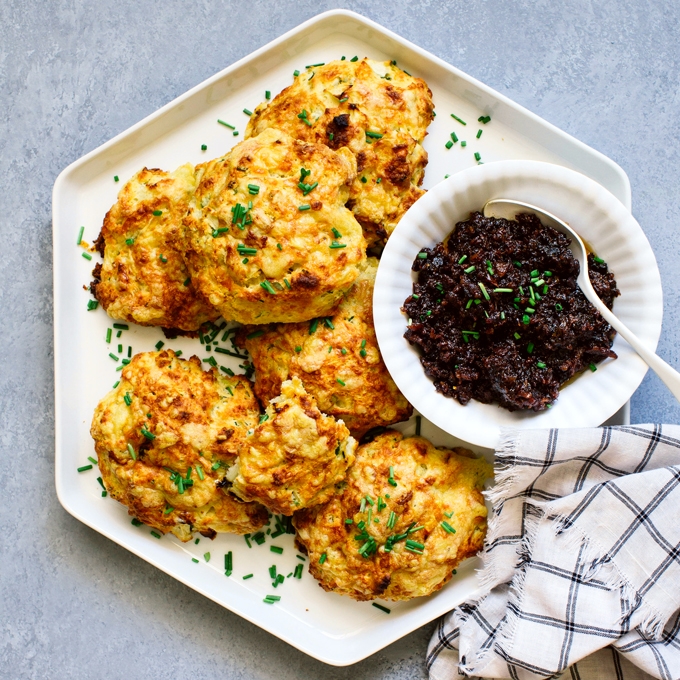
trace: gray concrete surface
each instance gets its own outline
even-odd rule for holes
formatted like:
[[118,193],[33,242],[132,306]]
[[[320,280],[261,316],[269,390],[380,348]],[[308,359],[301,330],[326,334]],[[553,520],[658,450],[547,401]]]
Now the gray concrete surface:
[[[0,678],[274,678],[281,680],[324,678],[425,678],[423,657],[431,627],[425,627],[354,667],[337,670],[314,661],[187,588],[76,521],[61,509],[54,491],[51,242],[51,189],[56,176],[66,165],[209,76],[306,19],[336,4],[328,0],[250,0],[241,3],[119,0],[55,1],[4,0],[0,5],[0,173],[0,515]],[[669,0],[458,0],[438,1],[376,0],[343,4],[390,28],[502,92],[617,161],[631,177],[635,214],[649,237],[659,263],[665,292],[665,320],[659,352],[670,364],[680,365],[679,257],[680,93],[680,4]],[[680,409],[655,376],[648,376],[632,401],[632,422],[678,422]]]

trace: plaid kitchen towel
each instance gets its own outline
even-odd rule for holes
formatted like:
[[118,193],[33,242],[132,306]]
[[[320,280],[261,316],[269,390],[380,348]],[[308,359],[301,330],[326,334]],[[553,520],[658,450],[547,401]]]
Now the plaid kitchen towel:
[[427,663],[431,680],[446,680],[467,677],[534,679],[551,677],[578,678],[582,680],[658,678],[678,680],[680,672],[680,426],[642,425],[565,430],[504,431],[496,458],[496,484],[487,494],[493,506],[480,575],[483,597],[457,607],[440,622],[428,648]]

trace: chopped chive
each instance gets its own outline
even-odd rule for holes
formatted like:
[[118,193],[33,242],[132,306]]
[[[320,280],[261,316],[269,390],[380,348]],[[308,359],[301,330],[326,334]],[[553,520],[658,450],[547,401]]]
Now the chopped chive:
[[89,261],[92,260],[92,256],[88,253],[86,252],[82,252],[81,254],[83,258],[84,258]]
[[389,470],[388,483],[392,486],[397,486],[397,483],[394,478],[394,467],[390,465]]
[[127,324],[115,323],[114,322],[113,327],[114,329],[121,330],[129,330],[129,326]]
[[487,124],[489,121],[490,123],[491,117],[487,115],[485,116],[481,116],[478,118],[478,122],[480,122],[484,124]]
[[465,140],[462,140],[461,143],[461,147],[466,147],[467,143]]
[[473,303],[473,299],[469,299],[467,303],[465,309],[469,309]]
[[156,436],[150,432],[143,426],[142,426],[141,430],[141,434],[146,438],[150,440],[155,440]]
[[115,182],[119,182],[119,177],[116,175],[114,175],[114,180]]
[[162,341],[158,341],[155,346],[156,349],[159,350],[163,347],[165,343]]
[[243,109],[243,113],[249,116],[252,116],[252,111],[249,110],[245,108]]
[[481,158],[481,154],[480,156],[479,152],[475,152],[474,154],[475,160],[479,161]]
[[342,387],[346,386],[346,383],[339,378],[336,378],[336,382],[339,383]]
[[336,242],[338,241],[332,241],[332,242],[329,246],[330,249],[338,249],[345,248],[347,244],[343,244]]
[[320,556],[318,564],[321,565],[325,562],[327,558],[327,554],[325,552]]
[[296,69],[293,73],[294,77],[298,77],[300,75],[300,71]]
[[235,130],[235,127],[232,125],[220,119],[218,119],[217,122],[222,125],[232,130]]
[[205,561],[208,562],[210,561],[211,556],[210,552],[205,552],[203,556]]
[[239,134],[240,133],[236,130],[233,131],[233,136],[238,136]]
[[454,144],[458,141],[458,138],[454,131],[450,134],[451,140]]
[[204,480],[204,473],[202,467],[201,468],[200,464],[196,464],[196,470],[200,480]]
[[308,204],[302,204],[304,205],[299,205],[298,208],[299,211],[304,211],[312,209],[310,208],[312,207]]
[[260,187],[257,185],[251,184],[247,184],[250,195],[258,195],[259,193]]
[[161,539],[161,535],[157,532],[155,531],[151,531],[150,534],[156,538],[159,539]]
[[597,256],[594,255],[593,258],[596,263],[603,264],[605,261]]
[[563,306],[559,303],[557,303],[556,302],[555,307],[557,311],[561,311],[563,310]]
[[155,216],[160,216],[162,215],[162,211],[160,210],[154,210],[152,214]]
[[390,609],[378,603],[372,602],[372,606],[373,606],[388,614],[392,612],[391,611]]
[[82,241],[82,237],[83,237],[85,227],[83,226],[81,226],[78,235],[76,245],[80,245]]
[[479,282],[478,281],[478,285],[482,292],[486,300],[490,300],[490,297],[483,283]]
[[106,338],[106,342],[110,344],[111,340],[112,333],[112,329],[110,328],[107,329]]
[[468,255],[464,255],[458,260],[458,264],[461,264],[467,259]]
[[265,97],[268,101],[271,97],[271,92],[268,90],[266,90],[265,93]]
[[90,311],[96,310],[98,306],[99,302],[96,300],[89,300],[87,304],[87,310]]
[[143,522],[136,518],[134,518],[131,520],[131,524],[134,526],[138,527],[143,525]]
[[342,238],[342,234],[334,227],[333,226],[332,231],[333,233],[336,238],[337,239]]
[[252,578],[254,576],[251,572],[250,574],[245,575],[241,578],[244,580],[246,580]]
[[318,317],[317,319],[312,320],[309,327],[309,333],[310,335],[314,334],[317,329],[319,321]]
[[523,314],[522,320],[525,325],[528,325],[530,322],[530,318],[526,313],[524,316]]
[[589,367],[592,372],[594,372],[597,370],[597,366],[593,363],[589,363]]
[[280,596],[268,595],[263,599],[263,602],[269,604],[273,604],[276,602],[280,601]]
[[543,362],[539,361],[536,362],[537,367],[542,369],[546,368],[546,364]]
[[367,137],[369,137],[379,139],[385,136],[381,133],[369,131],[367,130],[365,133]]
[[172,506],[166,506],[165,510],[164,510],[163,514],[166,515],[170,514],[174,509]]
[[479,129],[476,135],[476,138],[479,139],[482,135],[482,129]]
[[272,546],[274,545],[270,546],[270,551],[278,554],[282,554],[283,552],[283,548],[278,546]]
[[450,140],[449,140],[445,143],[445,147],[448,149],[451,149],[453,145],[453,142]]
[[115,361],[119,361],[119,357],[113,354],[114,353],[109,353],[109,357]]
[[195,558],[192,557],[192,562],[197,563],[199,563],[199,560]]
[[454,114],[451,114],[451,117],[455,120],[463,125],[466,125],[466,122]]
[[93,469],[93,465],[87,465],[77,468],[77,470],[79,473]]
[[452,534],[456,533],[456,531],[448,522],[444,521],[443,520],[440,524],[444,530],[448,533]]
[[207,149],[207,145],[203,144],[201,146],[201,150],[204,151],[208,150]]
[[427,259],[427,253],[425,252],[421,252],[417,254],[418,259]]
[[276,291],[269,282],[269,281],[266,280],[262,282],[261,281],[260,286],[270,294],[276,294]]
[[533,342],[529,342],[527,346],[527,351],[530,355],[532,353],[534,348],[534,344]]
[[477,268],[473,265],[465,269],[464,270],[465,273],[472,273]]
[[493,289],[494,294],[495,293],[510,293],[514,292],[513,289],[509,288],[497,288]]
[[358,56],[354,56],[354,57],[350,59],[350,62],[354,62],[358,61]]

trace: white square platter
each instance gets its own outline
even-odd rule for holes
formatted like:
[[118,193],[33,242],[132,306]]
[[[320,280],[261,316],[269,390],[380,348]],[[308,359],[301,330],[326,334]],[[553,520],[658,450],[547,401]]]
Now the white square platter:
[[[630,185],[625,172],[611,160],[455,68],[368,19],[349,11],[335,10],[318,15],[197,86],[68,167],[58,176],[53,193],[55,354],[56,489],[61,504],[73,516],[185,584],[319,660],[338,666],[353,664],[439,616],[475,593],[477,559],[462,564],[453,580],[436,595],[403,603],[381,602],[392,610],[389,616],[373,606],[323,592],[306,570],[301,580],[291,578],[273,591],[267,569],[276,562],[280,573],[290,573],[299,562],[289,534],[248,549],[243,537],[227,535],[183,544],[170,535],[158,540],[150,535],[148,527],[133,527],[124,507],[109,498],[102,498],[96,470],[77,472],[95,452],[88,432],[94,407],[120,376],[108,352],[116,353],[119,343],[135,352],[152,350],[159,340],[186,356],[203,351],[196,339],[165,340],[159,329],[132,326],[106,345],[105,335],[112,322],[101,309],[87,312],[88,291],[84,290],[98,256],[87,262],[75,244],[80,226],[85,226],[84,240],[91,245],[123,182],[143,166],[172,170],[187,161],[198,163],[221,155],[242,138],[247,119],[242,109],[254,109],[269,89],[273,96],[292,82],[293,70],[341,57],[365,56],[379,60],[394,60],[409,73],[424,78],[433,92],[437,114],[424,145],[430,155],[424,186],[428,189],[448,175],[475,164],[475,150],[485,162],[507,159],[534,159],[560,164],[586,174],[604,186],[630,210]],[[423,434],[437,445],[455,445],[459,442],[423,419]],[[234,572],[226,578],[223,563],[226,551],[233,551]],[[467,142],[467,147],[444,147],[452,131]],[[266,593],[281,595],[281,601],[272,606],[261,602]],[[628,423],[628,410],[621,410],[611,423]],[[237,127],[238,136],[216,122],[219,118]],[[398,428],[412,435],[415,427],[413,420]],[[238,371],[238,359],[219,362]],[[279,557],[268,549],[273,544],[285,548]],[[481,115],[492,116],[487,126],[476,122]],[[452,112],[468,123],[465,127],[451,118]],[[493,451],[477,450],[491,459]],[[480,140],[475,137],[478,128],[484,129]]]

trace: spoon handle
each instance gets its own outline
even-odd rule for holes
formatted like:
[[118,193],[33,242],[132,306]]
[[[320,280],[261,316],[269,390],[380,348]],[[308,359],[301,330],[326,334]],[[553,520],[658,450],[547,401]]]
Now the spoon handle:
[[603,305],[598,310],[603,317],[631,346],[638,354],[655,372],[666,385],[676,398],[680,401],[680,373],[674,369],[657,355],[648,349],[631,330],[606,307]]

